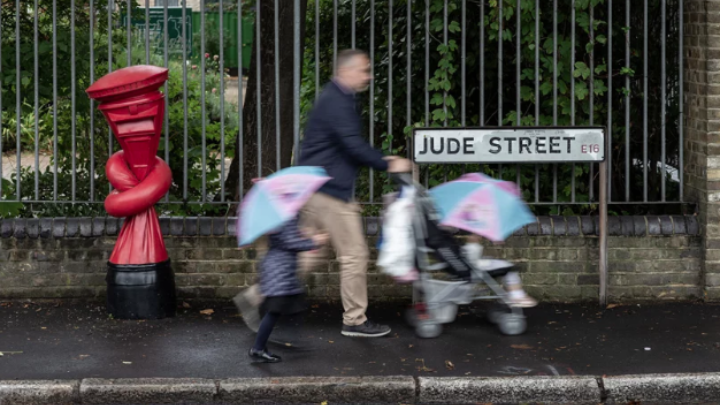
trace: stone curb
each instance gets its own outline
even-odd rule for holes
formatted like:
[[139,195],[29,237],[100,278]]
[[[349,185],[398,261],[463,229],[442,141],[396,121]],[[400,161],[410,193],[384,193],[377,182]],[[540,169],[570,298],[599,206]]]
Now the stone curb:
[[637,402],[659,404],[698,403],[716,403],[720,397],[720,373],[702,373],[698,374],[666,374],[634,375],[607,377],[603,379],[604,387],[608,404],[624,404]]
[[325,401],[329,404],[388,404],[413,403],[416,395],[416,386],[414,377],[318,377],[237,379],[219,381],[219,402],[225,404],[252,404],[272,400],[272,403],[283,404],[318,404]]
[[[4,219],[0,221],[0,238],[47,238],[116,236],[125,220],[111,217],[81,218]],[[608,218],[608,235],[613,236],[642,237],[648,236],[699,235],[697,216],[687,215],[678,216],[617,216]],[[159,220],[162,233],[166,236],[219,237],[236,235],[236,217],[161,217]],[[536,218],[536,222],[519,229],[512,234],[515,236],[597,236],[599,232],[598,216],[542,216]],[[367,236],[376,236],[380,234],[381,222],[378,217],[365,217],[363,221]]]
[[94,379],[83,379],[80,385],[79,392],[83,404],[109,405],[114,403],[119,404],[142,404],[146,403],[171,404],[187,402],[192,403],[213,403],[217,392],[217,386],[213,380],[197,379],[170,379],[155,378],[151,379],[122,379],[116,380]]
[[539,402],[545,404],[619,404],[634,403],[674,404],[711,403],[720,398],[720,373],[702,373],[698,374],[655,374],[606,377],[580,376],[564,377],[413,377],[407,376],[385,377],[277,377],[215,380],[182,378],[52,380],[0,381],[0,405],[55,405],[152,403],[157,404],[221,404],[225,405],[259,403],[294,404],[361,404],[365,405],[406,404],[431,405],[441,404],[514,403]]
[[17,381],[4,381],[0,380],[0,405],[46,405],[44,404],[61,405],[79,403],[79,380],[39,380]]
[[417,402],[421,404],[441,404],[456,405],[486,403],[532,403],[555,404],[597,404],[602,402],[602,394],[595,377],[525,377],[485,378],[418,378],[419,390]]

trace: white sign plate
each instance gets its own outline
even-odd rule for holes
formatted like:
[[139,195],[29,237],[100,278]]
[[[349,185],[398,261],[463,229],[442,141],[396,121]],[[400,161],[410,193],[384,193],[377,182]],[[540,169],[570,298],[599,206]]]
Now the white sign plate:
[[481,129],[433,128],[418,128],[414,130],[414,158],[416,163],[538,163],[565,162],[602,162],[605,158],[605,129],[601,127],[575,127],[571,128],[503,128]]

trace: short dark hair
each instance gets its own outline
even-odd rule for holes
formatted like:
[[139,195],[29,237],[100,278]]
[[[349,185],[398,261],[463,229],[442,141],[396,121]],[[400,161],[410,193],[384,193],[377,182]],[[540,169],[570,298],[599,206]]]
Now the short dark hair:
[[337,57],[337,68],[340,68],[348,64],[352,59],[356,57],[361,56],[367,57],[367,53],[364,51],[356,49],[347,49],[340,52]]

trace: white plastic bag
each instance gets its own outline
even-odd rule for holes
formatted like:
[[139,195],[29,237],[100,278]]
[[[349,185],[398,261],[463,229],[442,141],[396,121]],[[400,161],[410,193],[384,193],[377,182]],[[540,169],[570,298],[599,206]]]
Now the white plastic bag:
[[417,273],[415,266],[415,243],[412,225],[413,217],[413,203],[414,189],[406,186],[402,191],[401,196],[390,204],[383,218],[382,238],[377,265],[383,273],[390,275],[398,281],[408,282],[416,279]]

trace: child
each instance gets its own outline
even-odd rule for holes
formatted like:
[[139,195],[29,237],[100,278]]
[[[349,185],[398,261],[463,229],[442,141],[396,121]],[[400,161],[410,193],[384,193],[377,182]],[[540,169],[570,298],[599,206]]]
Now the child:
[[[535,307],[537,305],[537,301],[526,293],[522,286],[522,282],[517,272],[511,271],[505,275],[504,282],[508,292],[508,296],[512,306],[523,308]],[[468,243],[463,246],[463,252],[466,259],[475,263],[482,259],[482,252],[483,248],[480,244],[480,237],[472,234],[468,239]]]
[[315,250],[327,242],[328,235],[316,235],[311,238],[307,238],[302,235],[298,227],[298,218],[287,223],[275,233],[269,235],[269,248],[260,265],[260,291],[265,298],[261,307],[261,313],[265,313],[260,323],[254,346],[249,351],[249,356],[257,362],[270,363],[277,363],[281,361],[280,357],[267,351],[266,345],[276,323],[280,317],[300,313],[305,309],[304,296],[304,289],[297,275],[297,257],[299,252]]

